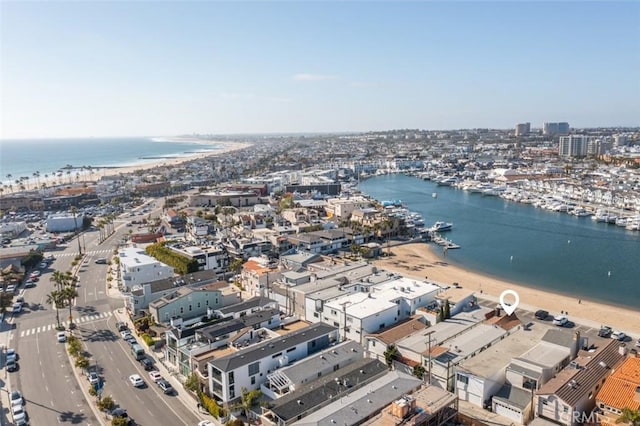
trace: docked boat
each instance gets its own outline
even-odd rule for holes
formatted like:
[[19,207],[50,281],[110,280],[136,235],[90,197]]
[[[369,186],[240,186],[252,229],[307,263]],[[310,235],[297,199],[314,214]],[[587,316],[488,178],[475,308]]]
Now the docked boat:
[[430,228],[430,231],[435,232],[439,232],[450,231],[452,228],[452,223],[449,223],[438,221]]

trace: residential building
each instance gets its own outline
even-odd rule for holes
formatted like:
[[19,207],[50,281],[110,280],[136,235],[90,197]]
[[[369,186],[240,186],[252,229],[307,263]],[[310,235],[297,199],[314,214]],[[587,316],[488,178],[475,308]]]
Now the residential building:
[[[184,286],[200,286],[217,282],[217,275],[211,271],[203,271],[176,277],[166,278],[132,286],[130,293],[125,293],[125,308],[134,316],[138,316],[142,310],[148,309],[149,303],[174,293],[177,288]],[[225,282],[219,285],[224,294],[225,288],[229,288],[229,284]],[[232,291],[232,294],[239,298],[239,291]],[[227,304],[231,303],[230,300]]]
[[224,206],[227,205],[237,207],[243,207],[252,206],[259,203],[260,196],[258,192],[250,190],[244,191],[223,190],[221,191],[208,191],[191,195],[189,197],[189,205],[192,207],[214,207],[218,205]]
[[442,426],[455,423],[455,419],[458,413],[458,400],[456,396],[436,386],[430,385],[426,385],[419,390],[409,395],[404,395],[399,399],[394,401],[381,412],[380,415],[374,417],[362,424],[365,426],[394,426],[398,425],[415,426]]
[[[222,289],[229,285],[225,282],[214,283],[193,288],[188,286],[179,287],[172,292],[154,301],[149,303],[149,312],[156,322],[161,323],[176,325],[186,321],[200,319],[204,317],[213,317],[214,310],[221,308],[224,304],[225,300]],[[236,292],[229,292],[226,301],[232,301],[239,300],[239,294]]]
[[214,245],[191,246],[173,245],[167,245],[167,247],[173,251],[191,259],[195,259],[198,263],[200,271],[212,271],[219,275],[226,273],[230,262],[230,258],[224,246],[217,244]]
[[405,278],[400,278],[393,281],[389,281],[369,288],[367,292],[356,292],[347,294],[324,303],[322,307],[321,321],[340,327],[344,332],[344,337],[364,344],[364,335],[378,331],[414,315],[417,308],[429,305],[433,302],[440,287],[430,284]]
[[435,298],[439,306],[444,306],[448,301],[450,314],[451,318],[461,312],[466,312],[474,310],[477,304],[477,298],[473,292],[460,287],[454,286],[443,291],[437,294]]
[[172,277],[174,274],[173,268],[165,264],[146,254],[141,248],[127,247],[118,251],[121,284],[127,292],[131,291],[132,287],[160,279]]
[[[619,424],[618,420],[621,414],[623,409],[640,410],[640,357],[628,357],[623,362],[605,381],[602,385],[596,396],[596,407],[600,423],[605,424]],[[628,423],[625,424],[632,426]]]
[[570,130],[569,123],[565,122],[545,122],[543,125],[543,135],[556,135],[561,134],[559,135],[569,134]]
[[348,340],[324,350],[313,357],[308,357],[293,364],[293,365],[276,370],[267,376],[267,382],[260,387],[264,394],[273,399],[277,399],[296,391],[302,389],[319,378],[345,367],[358,360],[363,358],[364,352],[361,346],[355,342]]
[[273,283],[281,278],[281,273],[275,266],[271,266],[268,258],[263,257],[259,258],[251,258],[246,262],[243,265],[240,275],[240,283],[243,289],[251,295],[254,296],[264,296],[268,295],[269,286]]
[[605,382],[607,378],[627,356],[627,347],[616,340],[610,339],[606,340],[602,339],[595,353],[587,351],[581,351],[578,357],[569,365],[557,374],[536,392],[535,408],[537,415],[566,426],[574,426],[588,421],[589,415],[595,407],[596,395]]
[[277,309],[279,304],[275,301],[265,297],[253,297],[253,298],[233,304],[224,306],[224,307],[214,310],[214,314],[222,318],[239,318],[262,310],[273,309]]
[[525,136],[529,134],[531,130],[531,127],[529,122],[525,123],[519,123],[515,125],[515,136]]
[[[260,341],[265,335],[260,329],[272,329],[279,328],[281,324],[279,312],[273,308],[236,318],[229,317],[218,319],[208,323],[198,323],[188,327],[172,327],[165,335],[165,358],[168,363],[177,368],[180,374],[186,377],[193,372],[197,371],[200,377],[205,378],[207,373],[206,363],[215,357],[214,352],[218,349],[233,346],[244,346],[245,342]],[[246,338],[242,343],[237,340],[242,337]],[[277,335],[265,336],[271,338]]]
[[348,198],[332,198],[328,199],[325,209],[329,218],[334,217],[334,216],[341,219],[348,219],[354,210],[367,208],[371,206],[371,201],[363,197],[352,197]]
[[360,387],[341,398],[332,399],[331,403],[293,423],[296,426],[326,425],[337,424],[357,425],[375,417],[383,409],[393,402],[399,399],[404,395],[412,393],[420,388],[422,381],[414,376],[398,371],[387,371],[384,375]]
[[293,362],[325,349],[338,340],[338,332],[337,328],[322,323],[312,325],[298,330],[278,338],[269,340],[226,356],[208,362],[209,393],[219,400],[226,404],[240,397],[242,388],[249,390],[258,389],[267,379],[268,374]]
[[588,151],[589,144],[592,138],[584,135],[570,135],[568,136],[561,136],[559,139],[559,155],[563,157],[583,157],[587,155]]
[[549,330],[548,326],[538,323],[526,329],[518,329],[505,338],[492,345],[479,354],[460,363],[456,368],[456,379],[454,391],[461,401],[467,401],[477,406],[485,408],[491,406],[491,398],[507,383],[506,376],[506,369],[514,358],[517,358],[538,345],[545,333]]
[[423,332],[428,326],[424,318],[419,315],[414,315],[413,317],[396,325],[391,326],[377,333],[366,335],[364,339],[364,347],[368,357],[375,358],[382,361],[385,361],[384,353],[389,345],[394,345],[401,339],[420,333],[424,336]]

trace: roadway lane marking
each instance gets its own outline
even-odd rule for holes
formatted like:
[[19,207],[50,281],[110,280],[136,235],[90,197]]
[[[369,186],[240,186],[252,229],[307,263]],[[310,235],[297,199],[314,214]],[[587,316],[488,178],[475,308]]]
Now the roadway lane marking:
[[37,327],[37,331],[35,332],[40,333],[41,329],[40,327]]

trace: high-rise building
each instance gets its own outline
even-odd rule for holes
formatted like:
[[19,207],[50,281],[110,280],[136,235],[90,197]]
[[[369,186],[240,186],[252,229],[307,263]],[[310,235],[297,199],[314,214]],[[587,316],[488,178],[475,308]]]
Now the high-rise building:
[[569,123],[565,122],[545,122],[543,125],[543,135],[565,135],[569,134],[570,130]]
[[587,155],[588,151],[589,142],[590,138],[584,135],[571,135],[569,136],[561,136],[559,140],[559,155],[565,157],[583,157]]
[[531,127],[529,122],[525,122],[527,123],[519,123],[515,125],[515,136],[521,136],[526,135],[530,133]]

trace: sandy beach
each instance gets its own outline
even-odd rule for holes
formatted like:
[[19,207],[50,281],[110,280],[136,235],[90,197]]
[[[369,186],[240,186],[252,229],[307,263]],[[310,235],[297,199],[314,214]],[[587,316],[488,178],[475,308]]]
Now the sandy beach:
[[564,310],[569,313],[569,319],[577,323],[599,328],[602,323],[631,335],[636,338],[640,337],[640,310],[636,311],[587,300],[574,298],[492,278],[448,263],[446,258],[436,253],[435,246],[431,246],[425,243],[414,243],[391,248],[393,256],[376,261],[377,266],[408,276],[423,280],[427,277],[431,281],[441,284],[452,285],[455,281],[461,286],[474,292],[479,296],[498,301],[500,294],[507,289],[515,290],[519,295],[521,307],[528,310],[544,309],[554,316]]
[[[171,167],[184,163],[209,157],[216,156],[230,152],[243,149],[253,145],[247,142],[234,142],[206,140],[191,138],[186,138],[170,137],[171,141],[183,141],[193,143],[200,143],[204,146],[209,145],[216,145],[222,147],[213,151],[204,151],[172,158],[159,158],[155,161],[151,161],[139,164],[134,164],[129,166],[115,167],[94,167],[90,169],[84,169],[80,172],[78,168],[71,170],[72,177],[64,176],[58,177],[53,174],[46,179],[42,175],[37,179],[40,185],[44,183],[48,186],[53,186],[57,184],[64,186],[84,182],[96,182],[101,178],[107,176],[113,176],[131,173],[142,170],[151,170],[156,168]],[[33,178],[25,183],[27,189],[33,189],[35,182]],[[9,194],[13,192],[19,192],[17,184],[12,191],[5,187],[5,194]],[[77,180],[75,175],[78,172]]]

